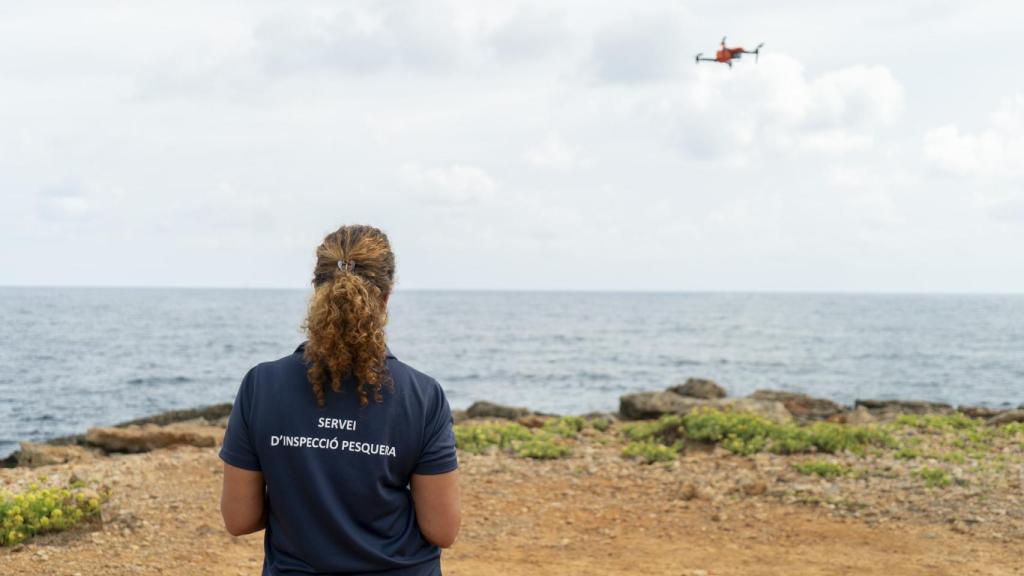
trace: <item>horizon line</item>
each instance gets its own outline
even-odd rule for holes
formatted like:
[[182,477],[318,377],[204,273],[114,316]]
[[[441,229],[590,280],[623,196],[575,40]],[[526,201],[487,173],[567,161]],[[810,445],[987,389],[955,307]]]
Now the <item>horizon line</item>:
[[[404,287],[398,285],[395,292],[454,292],[477,293],[583,293],[606,294],[748,294],[771,295],[851,295],[874,296],[1024,296],[1024,292],[974,291],[955,291],[873,290],[760,289],[634,289],[598,288],[470,288]],[[0,284],[0,289],[76,289],[131,290],[202,290],[275,291],[308,291],[310,287],[274,286],[213,286],[191,285],[112,285],[95,284],[75,285],[46,284]]]

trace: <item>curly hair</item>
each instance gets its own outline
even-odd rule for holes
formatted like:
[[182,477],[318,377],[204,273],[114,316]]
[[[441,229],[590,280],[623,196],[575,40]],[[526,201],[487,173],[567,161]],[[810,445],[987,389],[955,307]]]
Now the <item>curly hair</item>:
[[342,227],[326,236],[316,252],[317,258],[313,280],[314,289],[304,326],[308,341],[304,350],[308,378],[318,406],[325,406],[325,385],[329,383],[334,392],[341,392],[343,379],[351,374],[354,378],[361,408],[368,405],[371,391],[376,402],[382,402],[382,386],[394,386],[386,369],[386,345],[384,328],[387,321],[386,301],[394,282],[395,260],[387,236],[380,230],[370,226],[352,225]]

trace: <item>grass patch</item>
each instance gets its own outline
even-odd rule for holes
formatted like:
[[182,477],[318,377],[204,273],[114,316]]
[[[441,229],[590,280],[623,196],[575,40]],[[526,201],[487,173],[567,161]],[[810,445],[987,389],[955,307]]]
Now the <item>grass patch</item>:
[[893,422],[897,426],[910,427],[921,430],[941,432],[946,431],[975,429],[984,424],[984,420],[972,418],[962,413],[957,412],[946,415],[901,415]]
[[108,490],[97,491],[89,488],[82,482],[76,482],[65,487],[31,484],[27,490],[15,493],[0,490],[0,545],[9,546],[22,542],[38,534],[63,531],[71,528],[83,520],[98,514],[102,505],[110,495]]
[[477,454],[482,453],[493,447],[501,451],[507,451],[522,457],[538,459],[550,459],[568,457],[572,451],[570,446],[564,444],[564,438],[573,437],[578,433],[578,429],[569,436],[574,425],[564,423],[555,425],[548,429],[531,429],[517,423],[485,423],[481,424],[461,424],[454,427],[457,449]]
[[625,457],[632,457],[641,459],[649,464],[656,462],[669,461],[674,460],[677,456],[681,448],[681,443],[677,443],[673,445],[667,445],[647,440],[649,441],[631,442],[623,449],[622,454]]
[[924,481],[926,486],[930,488],[943,487],[947,487],[953,483],[952,477],[942,469],[926,466],[924,466],[914,471],[914,475]]
[[542,428],[546,431],[565,438],[575,438],[586,427],[587,422],[584,418],[577,416],[563,416],[556,418],[551,418],[545,422]]
[[845,475],[850,473],[850,468],[842,464],[821,460],[812,460],[793,464],[792,466],[797,472],[807,475],[815,475],[829,479]]
[[921,457],[921,452],[915,449],[905,447],[900,449],[894,453],[894,457],[898,459],[905,460],[909,460],[919,458]]

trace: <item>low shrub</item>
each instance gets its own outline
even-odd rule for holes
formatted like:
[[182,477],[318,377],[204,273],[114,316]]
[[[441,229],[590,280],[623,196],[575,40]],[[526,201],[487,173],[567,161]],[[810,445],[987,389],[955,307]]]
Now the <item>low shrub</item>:
[[31,484],[27,490],[15,493],[0,490],[0,545],[13,545],[24,541],[38,534],[67,530],[85,519],[98,515],[102,505],[110,495],[107,489],[96,490],[89,488],[83,483],[76,482],[65,487]]
[[667,445],[648,440],[649,441],[631,442],[623,449],[622,454],[624,457],[639,458],[649,464],[655,462],[675,460],[681,448],[681,444]]
[[928,488],[945,487],[951,485],[953,481],[952,477],[942,469],[924,466],[914,471],[914,475],[923,480]]
[[[571,454],[571,447],[563,443],[563,436],[546,429],[531,429],[517,423],[484,423],[482,424],[461,424],[454,427],[457,449],[477,454],[482,453],[492,446],[499,450],[511,452],[519,456],[540,459],[562,458]],[[563,424],[553,427],[567,434],[572,424]]]
[[793,464],[792,466],[796,471],[806,475],[815,475],[829,479],[845,475],[850,473],[850,468],[842,464],[821,460],[812,460]]
[[552,418],[546,421],[543,426],[544,430],[565,438],[575,438],[586,426],[587,422],[584,418],[577,416],[562,416],[557,418]]

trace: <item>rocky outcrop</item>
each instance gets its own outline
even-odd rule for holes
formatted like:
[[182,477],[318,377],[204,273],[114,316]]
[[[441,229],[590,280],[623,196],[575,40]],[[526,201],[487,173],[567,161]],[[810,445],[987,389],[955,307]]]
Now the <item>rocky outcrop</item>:
[[485,401],[476,401],[466,411],[469,418],[495,418],[515,420],[532,413],[527,408],[506,406]]
[[193,409],[173,410],[117,424],[116,427],[120,428],[132,426],[140,426],[150,424],[161,426],[200,419],[211,425],[216,425],[230,414],[232,407],[232,403],[222,403]]
[[690,378],[683,384],[668,388],[668,391],[686,397],[705,399],[718,399],[727,397],[725,389],[712,380],[708,379],[694,378]]
[[652,419],[668,414],[679,414],[684,415],[698,408],[706,408],[750,412],[776,422],[789,422],[794,419],[781,402],[760,400],[748,398],[726,399],[710,399],[688,398],[672,392],[646,392],[630,394],[620,397],[620,416],[626,420]]
[[957,411],[967,416],[972,418],[989,419],[1008,411],[1004,409],[998,409],[981,406],[958,406]]
[[864,406],[856,406],[854,409],[842,412],[829,417],[828,421],[838,423],[857,425],[863,425],[875,423],[878,419]]
[[903,414],[918,415],[947,415],[955,412],[950,404],[922,401],[884,400],[874,400],[870,399],[864,400],[859,399],[855,401],[855,406],[862,406],[868,410],[877,418],[887,420]]
[[60,446],[27,442],[20,442],[20,449],[9,458],[8,466],[17,466],[34,467],[92,460],[95,456],[93,452],[83,447],[74,445]]
[[1019,422],[1024,422],[1024,409],[1018,409],[1016,410],[1009,410],[993,417],[987,420],[987,425],[995,426]]
[[176,425],[162,426],[148,424],[140,426],[132,426],[108,428],[90,428],[84,437],[84,443],[101,449],[105,452],[124,452],[131,453],[146,452],[167,447],[184,445],[202,447],[215,447],[225,434],[221,428],[210,426]]
[[749,396],[751,399],[781,402],[797,421],[803,423],[826,420],[845,411],[842,406],[830,400],[812,397],[805,394],[792,392],[772,390],[758,390]]

